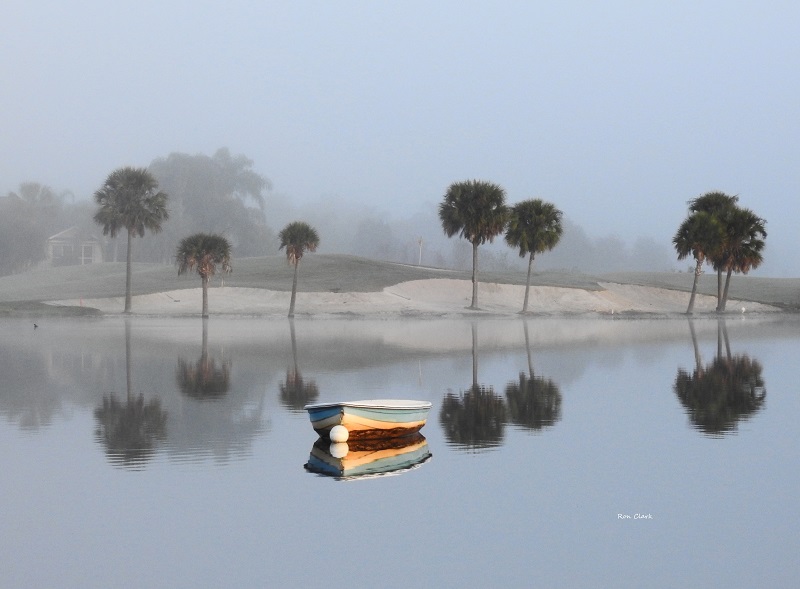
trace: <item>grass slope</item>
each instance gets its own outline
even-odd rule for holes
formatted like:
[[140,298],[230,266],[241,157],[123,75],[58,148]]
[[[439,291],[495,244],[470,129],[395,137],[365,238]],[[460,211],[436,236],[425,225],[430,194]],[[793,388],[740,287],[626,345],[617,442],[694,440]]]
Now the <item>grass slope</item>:
[[[471,279],[471,272],[437,269],[372,260],[355,256],[311,254],[303,258],[300,265],[299,290],[306,292],[375,292],[401,282],[434,278]],[[34,302],[61,299],[117,297],[124,296],[125,284],[125,263],[104,263],[92,265],[40,269],[16,275],[0,277],[0,312]],[[690,291],[693,275],[688,273],[618,273],[593,276],[567,272],[536,272],[532,278],[532,285],[565,287],[593,290],[600,289],[598,282],[613,282]],[[236,259],[233,263],[233,273],[223,277],[227,286],[271,289],[279,291],[291,291],[293,268],[287,264],[284,254],[265,257]],[[789,309],[800,308],[800,279],[774,279],[733,276],[730,297],[779,305]],[[134,264],[133,293],[137,295],[199,287],[201,279],[195,274],[178,276],[175,266],[151,264]],[[509,284],[525,284],[525,272],[504,273],[480,271],[479,281]],[[716,294],[716,275],[701,275],[699,291],[704,294]],[[211,284],[218,285],[221,277],[217,275]]]

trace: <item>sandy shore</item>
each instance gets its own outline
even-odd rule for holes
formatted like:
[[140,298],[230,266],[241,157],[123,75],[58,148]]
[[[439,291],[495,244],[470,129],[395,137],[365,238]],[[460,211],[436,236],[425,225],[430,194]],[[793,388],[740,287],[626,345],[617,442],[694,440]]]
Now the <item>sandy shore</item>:
[[[471,282],[467,280],[445,279],[428,279],[403,282],[376,292],[298,292],[295,310],[296,317],[357,317],[380,318],[413,317],[459,317],[484,314],[495,316],[513,316],[521,311],[525,286],[482,282],[479,287],[479,311],[468,310],[471,300]],[[661,288],[600,282],[601,290],[540,286],[531,286],[528,311],[538,315],[631,315],[680,316],[685,313],[689,298],[689,293]],[[209,289],[209,314],[214,315],[246,315],[284,317],[288,312],[291,293],[257,288],[218,286]],[[173,316],[200,315],[202,291],[198,287],[137,296],[133,296],[133,313],[137,315]],[[107,314],[121,313],[124,306],[123,297],[57,300],[48,304],[91,307]],[[728,300],[729,313],[767,313],[780,312],[780,308],[758,303]],[[706,295],[696,295],[695,314],[714,313],[716,298]]]

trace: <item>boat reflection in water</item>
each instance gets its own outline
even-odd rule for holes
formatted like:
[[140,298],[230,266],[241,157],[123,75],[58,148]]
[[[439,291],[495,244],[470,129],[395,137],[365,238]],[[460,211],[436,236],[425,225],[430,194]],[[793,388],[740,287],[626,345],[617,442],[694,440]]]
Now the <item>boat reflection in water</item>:
[[425,438],[422,434],[417,433],[408,436],[383,439],[369,439],[331,444],[326,438],[319,438],[312,447],[309,459],[305,466],[306,470],[315,474],[333,477],[339,480],[351,480],[400,474],[419,467],[430,459],[432,455]]

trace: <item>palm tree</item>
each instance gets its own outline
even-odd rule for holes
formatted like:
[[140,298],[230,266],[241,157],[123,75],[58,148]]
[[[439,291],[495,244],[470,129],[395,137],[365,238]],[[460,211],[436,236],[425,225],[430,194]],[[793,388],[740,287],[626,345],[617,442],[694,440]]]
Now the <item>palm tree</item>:
[[439,208],[439,216],[445,233],[449,238],[457,234],[469,241],[473,247],[472,300],[470,309],[478,309],[478,246],[487,241],[492,242],[494,237],[504,231],[508,213],[505,204],[505,190],[497,184],[476,180],[471,180],[454,183],[450,185]]
[[552,250],[558,242],[563,232],[561,221],[562,212],[551,203],[536,199],[521,202],[514,205],[510,210],[505,239],[508,245],[519,249],[521,258],[529,254],[527,277],[522,313],[527,313],[531,273],[535,254]]
[[124,313],[131,313],[132,240],[135,235],[143,237],[146,229],[156,233],[160,231],[163,223],[170,216],[166,206],[168,197],[166,193],[157,190],[158,186],[154,177],[144,168],[123,167],[114,171],[109,175],[100,189],[95,192],[94,196],[99,207],[94,217],[95,222],[103,226],[103,234],[115,238],[118,232],[123,228],[127,231],[126,288]]
[[315,252],[319,244],[319,236],[314,228],[304,222],[292,222],[285,226],[279,233],[280,249],[286,248],[287,261],[294,266],[294,272],[290,307],[288,316],[293,318],[296,297],[298,276],[298,267],[301,259],[306,251]]
[[680,260],[684,259],[691,254],[696,261],[693,284],[688,307],[686,313],[692,314],[696,296],[698,280],[701,273],[703,263],[715,257],[722,243],[723,233],[720,221],[709,212],[699,211],[688,216],[680,226],[672,240]]
[[[730,212],[737,207],[738,200],[738,196],[734,195],[728,195],[722,192],[716,191],[707,193],[688,202],[690,213],[704,212],[709,214],[719,220],[724,230],[726,223],[725,219]],[[722,252],[718,251],[712,256],[708,258],[717,273],[717,312],[722,311],[723,290],[721,262],[718,255]]]
[[726,218],[724,245],[719,258],[719,267],[727,273],[719,311],[725,311],[732,271],[746,273],[751,269],[757,268],[763,260],[762,252],[765,246],[766,231],[765,227],[766,221],[749,209],[737,207],[727,213]]
[[223,272],[228,273],[232,272],[231,259],[231,244],[225,237],[215,234],[196,233],[183,239],[179,244],[176,250],[176,260],[179,275],[196,269],[202,280],[202,317],[208,317],[208,285],[210,277],[216,274],[218,264]]

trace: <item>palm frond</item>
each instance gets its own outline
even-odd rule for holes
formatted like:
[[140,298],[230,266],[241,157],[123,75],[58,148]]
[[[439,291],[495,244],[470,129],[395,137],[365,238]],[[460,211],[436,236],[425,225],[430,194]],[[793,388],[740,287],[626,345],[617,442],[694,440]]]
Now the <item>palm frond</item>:
[[103,233],[113,238],[122,228],[126,229],[133,235],[144,236],[146,230],[156,233],[161,230],[162,223],[170,217],[167,207],[168,195],[158,190],[158,186],[154,177],[144,168],[123,167],[111,172],[102,187],[95,192],[94,196],[98,209],[94,217],[95,222],[103,226]]
[[287,260],[290,264],[295,265],[299,263],[306,251],[314,253],[319,245],[319,237],[317,231],[307,223],[297,221],[288,224],[279,232],[280,249],[286,249]]
[[562,220],[562,212],[551,203],[538,199],[532,199],[515,204],[510,210],[505,240],[510,247],[519,248],[521,258],[530,253],[541,253],[553,249],[560,239],[563,232]]
[[196,233],[185,238],[180,242],[176,250],[176,261],[179,275],[196,270],[201,277],[209,277],[216,274],[218,267],[224,273],[232,272],[231,255],[232,246],[229,241],[223,236],[215,234]]

